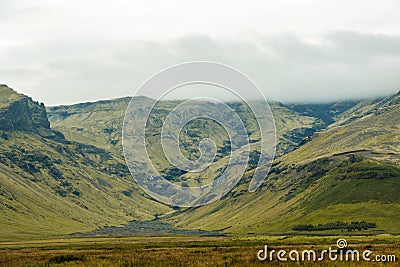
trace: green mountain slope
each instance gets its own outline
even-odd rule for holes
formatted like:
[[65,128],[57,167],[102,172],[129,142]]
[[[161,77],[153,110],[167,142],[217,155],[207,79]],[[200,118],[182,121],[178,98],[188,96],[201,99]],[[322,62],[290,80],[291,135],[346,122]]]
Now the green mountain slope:
[[[336,221],[365,221],[377,223],[377,230],[400,233],[400,219],[397,215],[400,211],[400,147],[399,94],[385,99],[338,103],[318,105],[285,105],[275,102],[270,104],[275,118],[277,134],[277,156],[269,175],[259,190],[253,193],[248,192],[249,178],[254,171],[255,165],[249,164],[245,176],[237,186],[221,200],[202,207],[182,209],[168,207],[152,200],[133,182],[126,167],[122,152],[121,133],[124,114],[130,98],[125,98],[73,105],[46,108],[25,96],[16,93],[6,86],[0,86],[0,213],[0,239],[10,239],[29,236],[36,237],[88,231],[108,225],[120,225],[132,220],[146,220],[158,218],[178,228],[185,229],[219,230],[233,234],[293,232],[292,227],[301,224],[324,224]],[[171,181],[189,184],[201,184],[217,177],[228,159],[229,143],[224,130],[206,119],[197,119],[187,124],[186,130],[179,135],[183,154],[190,158],[199,157],[198,140],[209,138],[216,140],[217,156],[212,168],[199,178],[195,174],[182,172],[169,164],[160,152],[158,124],[163,122],[168,113],[180,101],[162,101],[156,107],[147,129],[149,133],[148,149],[156,168]],[[246,106],[238,103],[229,103],[240,115],[249,130],[252,150],[261,144],[254,118],[245,113]],[[250,160],[257,160],[257,154],[253,153]]]
[[12,239],[22,237],[43,237],[90,230],[107,225],[118,225],[134,219],[153,219],[155,214],[170,210],[166,206],[159,204],[142,195],[133,182],[123,161],[103,149],[90,145],[69,141],[60,133],[51,129],[44,106],[33,101],[28,97],[16,93],[3,84],[0,88],[0,112],[2,120],[0,134],[0,214],[0,240]]
[[[180,134],[181,147],[185,156],[194,159],[199,156],[198,144],[200,139],[209,138],[216,141],[217,152],[216,160],[205,173],[197,174],[184,172],[171,165],[161,152],[161,134],[159,124],[164,122],[165,118],[174,107],[182,101],[161,101],[156,105],[147,129],[149,133],[146,141],[149,155],[153,164],[160,173],[169,180],[187,185],[199,185],[208,183],[220,175],[229,159],[230,144],[226,131],[216,123],[207,119],[197,119],[192,121],[185,126],[185,131]],[[122,158],[121,130],[124,116],[129,102],[129,97],[111,100],[80,104],[70,106],[52,107],[47,108],[52,128],[60,131],[69,139],[102,147],[117,157]],[[315,131],[320,126],[320,121],[315,118],[300,115],[296,112],[288,109],[275,101],[271,106],[275,118],[277,134],[277,155],[282,155],[298,147],[304,138]],[[246,106],[239,103],[228,103],[242,118],[249,132],[253,150],[260,145],[260,135],[254,117],[250,116]],[[257,155],[254,151],[251,155],[256,160]]]
[[[293,225],[304,223],[326,223],[339,220],[345,221],[366,220],[377,222],[378,226],[387,231],[399,231],[398,222],[395,215],[399,211],[398,190],[399,114],[398,95],[382,100],[376,100],[330,104],[325,104],[321,112],[318,105],[293,105],[286,107],[278,103],[271,104],[276,123],[278,143],[277,152],[278,157],[268,178],[261,189],[253,194],[247,192],[247,184],[240,184],[222,200],[203,207],[192,209],[180,210],[164,216],[163,220],[181,228],[190,229],[219,230],[224,228],[226,232],[239,233],[270,233],[280,231],[291,231]],[[84,141],[78,133],[87,129],[88,140],[98,143],[108,140],[116,140],[114,150],[121,151],[120,144],[111,133],[118,132],[118,126],[115,131],[105,130],[105,123],[116,122],[122,124],[122,117],[129,99],[121,99],[95,103],[88,103],[89,109],[83,109],[79,106],[55,107],[49,108],[49,116],[53,126],[72,139]],[[190,178],[189,174],[173,173],[165,165],[161,170],[179,179]],[[173,103],[163,102],[158,109],[168,111]],[[201,124],[190,130],[195,132],[205,126]],[[341,170],[347,174],[337,178],[337,173]],[[254,171],[250,168],[245,176],[249,176]],[[120,114],[117,120],[110,116],[110,111],[114,116]],[[243,118],[248,124],[252,123],[250,118]],[[213,178],[219,173],[211,173],[209,178]],[[209,137],[198,134],[197,138]],[[329,129],[313,133],[326,127]],[[111,146],[109,141],[104,147]],[[217,135],[217,140],[223,137]],[[66,115],[59,116],[60,112]],[[350,167],[344,168],[349,163]]]
[[314,141],[303,146],[289,155],[283,157],[281,161],[304,162],[320,157],[331,156],[335,154],[344,153],[354,151],[360,151],[372,158],[397,164],[399,164],[399,160],[400,146],[399,142],[400,138],[400,102],[400,93],[375,103],[372,101],[365,101],[369,104],[362,104],[359,110],[342,114],[338,121],[330,125],[329,129],[323,132],[317,133],[313,136]]
[[112,100],[101,101],[93,103],[85,103],[68,106],[47,107],[47,111],[51,127],[62,132],[68,140],[72,140],[86,144],[90,144],[114,152],[115,154],[122,155],[122,145],[121,141],[123,120],[130,99],[129,97]]
[[295,111],[303,115],[313,117],[320,119],[324,127],[328,126],[336,121],[342,114],[346,113],[350,110],[358,110],[360,106],[360,103],[363,103],[363,101],[346,101],[342,102],[333,103],[315,104],[288,104],[284,106]]
[[[67,139],[94,145],[115,153],[122,154],[121,134],[123,120],[130,98],[119,98],[121,99],[108,100],[91,103],[86,103],[67,106],[62,106],[48,107],[47,110],[51,127],[63,133]],[[321,120],[308,116],[303,116],[295,111],[289,109],[277,102],[272,102],[270,105],[275,118],[278,142],[277,149],[277,154],[281,155],[296,148],[301,143],[302,139],[308,136],[320,128]],[[178,101],[162,101],[156,107],[155,114],[161,114],[170,110],[180,102]],[[250,124],[254,123],[252,118],[243,117],[243,120]],[[235,108],[238,110],[244,106],[240,105]],[[193,128],[194,131],[198,130],[200,126],[194,126],[198,129]]]
[[[246,185],[235,188],[229,196],[220,201],[203,207],[181,211],[164,218],[165,221],[172,223],[181,228],[211,230],[225,229],[225,232],[245,234],[251,233],[262,234],[281,232],[292,232],[292,227],[301,224],[320,224],[338,221],[368,221],[377,223],[379,229],[391,232],[399,232],[399,219],[397,215],[400,211],[399,192],[399,167],[375,161],[363,159],[362,163],[353,167],[344,156],[332,159],[325,158],[292,168],[284,165],[274,169],[267,179],[262,189],[252,195],[246,192]],[[347,175],[337,176],[339,171],[345,172]],[[353,170],[361,167],[360,171]],[[348,168],[344,167],[349,164]]]
[[313,135],[312,140],[299,148],[277,159],[262,188],[252,195],[246,192],[246,185],[239,186],[224,199],[210,205],[178,212],[163,219],[183,228],[195,228],[209,230],[225,229],[226,232],[239,233],[258,233],[291,232],[293,226],[300,224],[322,224],[337,221],[376,221],[378,229],[400,233],[400,198],[400,166],[399,162],[400,142],[400,117],[399,94],[365,108],[368,112],[349,123],[330,127],[330,129]]

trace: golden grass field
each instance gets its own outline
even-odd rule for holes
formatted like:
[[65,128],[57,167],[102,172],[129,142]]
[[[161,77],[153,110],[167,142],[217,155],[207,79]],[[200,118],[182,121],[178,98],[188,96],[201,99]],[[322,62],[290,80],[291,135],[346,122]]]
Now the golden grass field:
[[200,237],[186,236],[103,238],[85,238],[6,242],[0,242],[0,266],[8,267],[19,266],[113,266],[117,267],[130,266],[400,266],[398,259],[400,258],[400,236],[382,235],[365,237],[349,236],[340,237],[346,239],[349,244],[348,248],[355,249],[362,251],[366,249],[373,251],[371,259],[377,254],[384,255],[396,255],[397,262],[378,263],[374,262],[356,262],[334,261],[312,262],[308,261],[300,262],[280,262],[276,260],[272,262],[260,262],[257,258],[257,252],[266,245],[272,249],[298,250],[311,249],[318,251],[331,247],[336,249],[336,241],[339,237],[333,236],[319,237],[293,236],[241,237]]

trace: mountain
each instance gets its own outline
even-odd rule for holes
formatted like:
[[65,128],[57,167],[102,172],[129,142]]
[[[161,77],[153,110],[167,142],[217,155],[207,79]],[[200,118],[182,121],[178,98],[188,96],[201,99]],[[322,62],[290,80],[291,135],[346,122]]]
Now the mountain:
[[359,101],[345,101],[343,102],[328,103],[318,104],[287,104],[286,107],[295,111],[305,116],[314,117],[320,119],[324,127],[328,126],[336,121],[338,116],[349,110],[353,108],[361,102]]
[[16,93],[5,85],[0,85],[0,130],[5,131],[19,131],[29,133],[34,133],[49,138],[54,138],[58,137],[62,139],[63,137],[61,133],[50,130],[50,124],[47,118],[46,111],[43,103],[40,104],[35,102],[30,98],[24,95]]
[[[183,101],[161,101],[155,106],[149,125],[145,132],[149,133],[146,142],[149,155],[155,168],[167,179],[184,185],[199,186],[209,183],[221,174],[225,169],[226,163],[229,159],[230,143],[226,132],[221,126],[209,119],[197,119],[190,122],[185,126],[185,133],[181,133],[180,137],[182,152],[186,157],[194,159],[199,157],[198,140],[209,138],[216,141],[217,154],[213,164],[202,174],[183,171],[170,164],[162,152],[160,128],[155,126],[158,122],[163,123],[172,109]],[[121,131],[124,117],[130,98],[125,98],[67,106],[51,107],[47,108],[49,119],[53,128],[62,132],[68,139],[100,146],[117,157],[122,157]],[[313,117],[303,116],[292,110],[288,109],[278,102],[272,102],[271,106],[275,119],[277,134],[277,146],[276,155],[282,155],[298,147],[305,137],[311,134],[319,127],[320,121]],[[259,155],[256,150],[260,145],[260,134],[254,117],[251,116],[247,106],[242,103],[228,103],[243,120],[249,132],[251,147],[250,155],[252,162],[256,162]],[[249,169],[256,166],[248,166]],[[193,112],[188,109],[188,113]]]
[[345,111],[341,114],[336,114],[337,120],[330,125],[327,130],[315,133],[310,137],[308,142],[291,152],[276,159],[269,175],[260,189],[254,194],[247,194],[246,185],[236,188],[224,200],[202,207],[190,209],[166,216],[164,220],[183,228],[191,228],[207,230],[225,229],[226,232],[246,234],[251,233],[260,234],[282,232],[292,232],[294,226],[304,224],[325,224],[340,221],[370,221],[376,223],[378,230],[396,233],[400,232],[400,192],[400,115],[399,94],[379,101],[363,101],[358,104],[359,110],[352,108],[352,112]]
[[[123,120],[127,108],[130,101],[129,97],[117,99],[63,106],[47,107],[48,116],[51,123],[52,128],[58,130],[64,134],[67,139],[98,146],[105,149],[122,155],[122,145],[121,141]],[[270,105],[275,118],[278,142],[277,149],[277,154],[281,155],[296,148],[301,143],[303,139],[310,135],[321,127],[322,122],[318,118],[302,115],[295,111],[287,108],[278,102],[272,102]],[[169,111],[181,101],[161,101],[155,108],[155,114],[159,114],[163,111]],[[243,120],[250,124],[254,123],[254,119],[249,117],[244,117]],[[232,108],[238,110],[244,107],[242,104]],[[241,112],[244,116],[248,116],[245,112]]]
[[129,97],[119,99],[100,101],[93,103],[84,103],[68,106],[47,107],[47,112],[52,128],[63,132],[67,139],[83,143],[97,146],[122,156],[122,145],[121,141],[122,131],[122,125],[125,112],[130,101]]
[[[399,188],[398,184],[399,170],[398,161],[399,119],[398,95],[384,99],[380,99],[323,104],[299,104],[285,105],[275,102],[271,103],[277,128],[277,156],[270,174],[261,189],[253,194],[247,192],[247,183],[240,184],[222,200],[203,207],[182,209],[160,217],[165,221],[184,229],[222,230],[234,233],[271,233],[279,231],[291,231],[292,226],[303,223],[328,223],[334,221],[370,220],[378,223],[378,227],[387,231],[399,231],[398,221],[394,215],[399,211]],[[109,140],[105,146],[116,145],[112,150],[121,151],[119,136],[124,113],[129,99],[128,98],[84,104],[88,108],[82,109],[80,105],[65,107],[53,107],[48,109],[50,120],[54,126],[72,139],[84,138],[72,130],[87,131],[83,136],[90,136],[89,140],[100,139],[94,142],[100,143]],[[159,108],[167,112],[173,103],[163,102]],[[179,179],[189,175],[177,172],[173,174]],[[172,175],[168,168],[160,168],[167,175]],[[204,125],[197,125],[191,131],[202,129]],[[106,130],[111,124],[116,126],[113,131]],[[250,168],[245,176],[249,177],[254,170]],[[248,125],[252,123],[251,118],[244,118]],[[213,178],[219,173],[214,173],[207,178]],[[209,137],[198,134],[197,138]],[[102,125],[106,121],[108,126]],[[221,135],[216,139],[223,139]]]
[[399,165],[399,134],[400,125],[399,106],[399,100],[400,96],[399,93],[395,95],[379,101],[363,101],[351,109],[338,116],[337,121],[331,124],[326,131],[316,133],[311,138],[315,141],[306,144],[297,151],[295,151],[288,157],[290,161],[302,162],[321,157],[350,152],[355,151],[374,159],[396,164]]
[[[400,121],[399,94],[387,98],[326,104],[294,104],[286,105],[276,102],[270,103],[276,124],[277,140],[277,150],[270,174],[259,189],[253,193],[248,193],[248,182],[256,167],[253,163],[259,156],[253,151],[262,144],[254,118],[246,112],[247,106],[239,103],[228,103],[239,115],[248,129],[251,143],[250,163],[242,180],[234,189],[220,200],[205,206],[194,208],[169,207],[152,200],[133,182],[125,163],[122,150],[121,133],[124,115],[131,98],[123,98],[66,106],[46,107],[2,84],[0,91],[0,210],[0,240],[30,237],[34,238],[56,236],[78,232],[87,232],[107,226],[123,225],[133,220],[167,223],[179,229],[215,231],[236,234],[264,234],[282,232],[296,232],[293,227],[310,224],[314,225],[338,222],[365,221],[377,224],[375,231],[399,233],[400,191],[399,181],[400,177]],[[179,183],[200,185],[213,179],[219,175],[229,157],[230,146],[226,133],[221,127],[206,119],[197,119],[187,124],[186,129],[180,135],[182,154],[193,159],[199,156],[198,140],[209,138],[216,140],[217,152],[216,158],[210,170],[200,177],[192,173],[183,172],[171,165],[160,151],[160,133],[157,125],[165,121],[166,115],[181,101],[161,101],[156,106],[146,129],[148,135],[147,146],[154,165],[167,179]]]
[[50,128],[45,107],[26,96],[17,93],[4,85],[0,85],[0,92],[0,197],[0,240],[14,240],[20,237],[48,237],[54,235],[62,235],[76,232],[93,230],[108,225],[119,225],[131,220],[153,219],[156,214],[166,212],[169,208],[151,200],[138,190],[131,178],[123,160],[96,146],[67,140],[61,133]]

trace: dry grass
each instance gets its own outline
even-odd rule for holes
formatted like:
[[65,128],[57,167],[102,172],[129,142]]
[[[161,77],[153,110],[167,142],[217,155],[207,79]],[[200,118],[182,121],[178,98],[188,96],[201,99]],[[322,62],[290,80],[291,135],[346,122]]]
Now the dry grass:
[[[12,243],[0,243],[0,266],[83,266],[113,266],[117,267],[130,266],[267,266],[357,266],[400,266],[398,263],[391,263],[381,264],[370,262],[331,262],[327,261],[314,263],[306,261],[297,263],[265,262],[258,261],[255,253],[266,244],[275,249],[296,250],[310,249],[319,250],[326,249],[330,246],[334,247],[333,241],[338,237],[273,237],[251,238],[205,237],[147,237],[143,238],[103,238],[39,241],[27,243],[16,242]],[[361,237],[347,237],[351,248],[362,250],[368,249],[377,254],[393,254],[399,260],[400,252],[399,237],[386,236],[388,237],[375,239],[374,243],[364,243]],[[371,242],[370,238],[364,241]]]

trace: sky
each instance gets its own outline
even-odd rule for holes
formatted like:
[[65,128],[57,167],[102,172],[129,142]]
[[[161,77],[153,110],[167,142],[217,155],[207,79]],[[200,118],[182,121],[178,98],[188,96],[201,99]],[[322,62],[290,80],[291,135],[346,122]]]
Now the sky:
[[229,65],[241,71],[253,80],[268,98],[284,102],[326,102],[350,99],[368,98],[393,94],[400,90],[400,0],[334,0],[266,0],[262,1],[180,0],[156,1],[117,0],[113,1],[89,0],[84,1],[38,0],[0,0],[0,83],[6,84],[14,89],[48,105],[68,104],[133,95],[142,83],[152,75],[169,66],[190,61],[212,61]]

